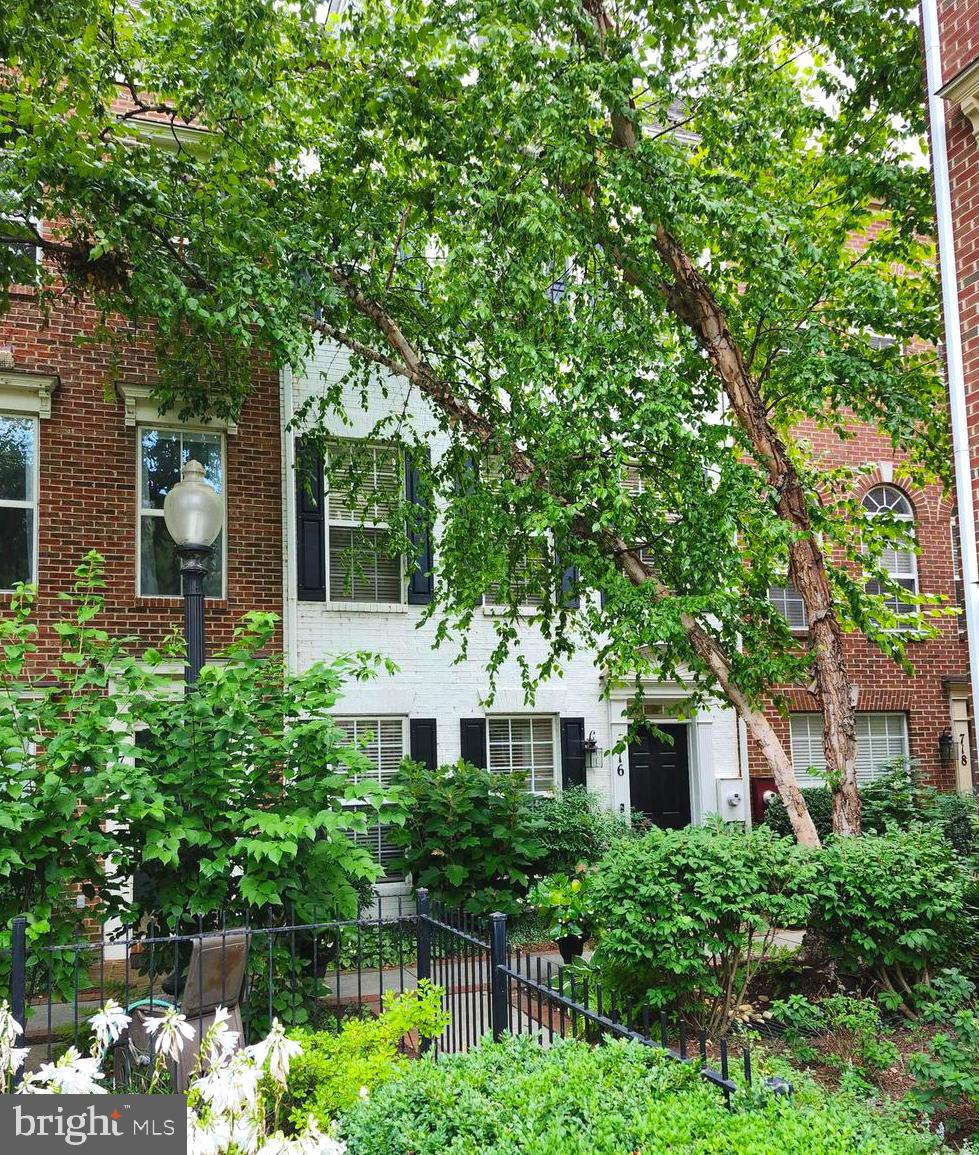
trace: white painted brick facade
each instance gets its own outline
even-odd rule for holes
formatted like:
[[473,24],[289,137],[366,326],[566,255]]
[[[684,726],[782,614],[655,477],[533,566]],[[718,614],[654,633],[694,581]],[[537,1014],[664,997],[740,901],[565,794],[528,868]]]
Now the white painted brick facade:
[[[423,606],[373,607],[366,611],[316,602],[300,602],[296,599],[293,455],[290,434],[285,434],[286,562],[287,651],[294,669],[348,650],[375,651],[397,662],[399,673],[367,683],[349,684],[342,705],[342,714],[436,718],[439,762],[455,761],[460,755],[460,719],[500,713],[584,717],[586,734],[593,730],[602,750],[609,749],[624,733],[623,708],[627,695],[604,698],[601,674],[590,651],[579,650],[562,675],[539,688],[533,707],[525,704],[515,662],[501,671],[493,704],[484,705],[490,685],[484,666],[495,641],[491,620],[478,612],[471,628],[468,660],[454,666],[455,647],[449,643],[433,650],[434,621],[420,626]],[[726,780],[723,791],[747,795],[746,776],[739,784],[746,761],[741,728],[732,709],[716,707],[690,720],[691,808],[695,821],[718,809],[718,780]],[[406,399],[406,382],[386,376],[387,399],[382,395],[380,381],[372,388],[367,412],[361,409],[360,398],[351,391],[346,404],[349,424],[333,426],[338,436],[365,437],[384,413],[405,408],[417,432],[429,432],[432,452],[436,458],[445,442],[416,394]],[[308,396],[320,394],[324,381],[337,381],[348,367],[344,352],[326,343],[301,376],[283,378],[283,412],[285,421]],[[588,785],[614,808],[629,811],[628,755],[604,757],[601,769],[588,771]],[[656,683],[646,688],[649,707],[660,708],[659,718],[669,719],[682,699],[681,687]],[[530,617],[525,630],[525,652],[531,660],[544,652]],[[744,817],[745,809],[727,808],[727,817]]]

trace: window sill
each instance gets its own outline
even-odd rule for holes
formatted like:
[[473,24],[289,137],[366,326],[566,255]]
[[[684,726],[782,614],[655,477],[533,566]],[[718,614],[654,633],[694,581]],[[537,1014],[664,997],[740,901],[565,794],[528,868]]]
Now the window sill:
[[402,614],[407,612],[409,606],[405,603],[390,603],[325,601],[319,603],[322,608],[331,612],[341,612],[387,614],[391,613]]

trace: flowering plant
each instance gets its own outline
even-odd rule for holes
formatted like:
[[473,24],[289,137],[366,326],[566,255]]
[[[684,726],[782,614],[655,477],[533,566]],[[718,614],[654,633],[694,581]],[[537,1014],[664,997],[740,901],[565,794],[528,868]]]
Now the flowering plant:
[[[278,1104],[270,1106],[258,1090],[260,1082],[272,1083],[280,1098],[285,1092],[290,1063],[301,1051],[301,1044],[288,1038],[277,1019],[266,1037],[257,1043],[239,1049],[238,1033],[228,1026],[230,1015],[220,1006],[202,1041],[187,1099],[188,1121],[188,1155],[344,1155],[345,1145],[322,1131],[311,1116],[297,1136],[285,1136],[281,1131],[269,1132]],[[117,1003],[111,1001],[90,1020],[94,1040],[88,1057],[72,1046],[60,1057],[24,1074],[15,1087],[15,1079],[29,1058],[29,1048],[14,1045],[23,1032],[4,1001],[0,1006],[0,1091],[21,1094],[106,1094],[101,1066],[110,1047],[119,1041],[131,1019]],[[168,1008],[161,1016],[146,1020],[146,1029],[155,1042],[155,1058],[149,1091],[159,1085],[168,1061],[178,1059],[194,1035],[193,1027],[176,1008]]]
[[529,906],[549,919],[548,934],[555,940],[568,936],[576,936],[586,940],[591,932],[592,912],[590,898],[589,875],[584,867],[579,867],[574,875],[555,873],[537,881],[528,893],[526,901]]

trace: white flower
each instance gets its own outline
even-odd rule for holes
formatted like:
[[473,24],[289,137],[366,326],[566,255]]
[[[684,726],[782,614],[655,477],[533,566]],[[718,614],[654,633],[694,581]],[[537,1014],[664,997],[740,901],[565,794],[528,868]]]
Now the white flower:
[[123,1032],[130,1024],[131,1018],[116,1001],[111,999],[90,1019],[90,1024],[95,1036],[95,1050],[98,1054],[102,1054],[112,1045],[117,1042]]
[[246,1052],[237,1052],[228,1063],[215,1067],[206,1075],[195,1082],[195,1086],[214,1111],[221,1114],[239,1110],[243,1104],[255,1101],[262,1072]]
[[231,1029],[227,1025],[231,1016],[227,1008],[219,1006],[214,1010],[214,1020],[204,1037],[204,1047],[208,1064],[212,1066],[219,1065],[237,1049],[239,1042],[239,1032]]
[[28,1046],[23,1048],[14,1048],[9,1051],[8,1065],[8,1070],[10,1074],[15,1074],[24,1063],[29,1055],[30,1051]]
[[369,1096],[369,1092],[367,1086],[360,1086],[358,1094],[361,1099],[366,1100]]
[[31,1089],[24,1093],[44,1093],[39,1089],[44,1086],[50,1093],[73,1094],[106,1094],[105,1088],[99,1086],[97,1081],[105,1077],[99,1068],[99,1059],[83,1057],[74,1047],[70,1047],[55,1063],[43,1063],[37,1071],[26,1076],[23,1084]]
[[262,1071],[266,1069],[273,1079],[283,1085],[287,1082],[289,1068],[292,1058],[301,1053],[301,1044],[286,1037],[284,1028],[276,1018],[269,1033],[265,1039],[247,1048],[246,1052]]
[[335,1139],[331,1136],[320,1131],[314,1118],[310,1116],[305,1130],[298,1140],[298,1150],[304,1155],[344,1155],[347,1149],[345,1143]]
[[143,1023],[148,1034],[155,1037],[157,1052],[176,1061],[182,1053],[184,1042],[194,1038],[194,1029],[176,1007],[170,1007],[158,1018],[149,1018]]
[[220,1149],[217,1136],[212,1126],[203,1123],[192,1110],[188,1109],[187,1134],[187,1155],[220,1155]]
[[13,1046],[19,1036],[23,1034],[23,1028],[10,1011],[8,1003],[4,1001],[0,1006],[0,1053],[8,1052]]

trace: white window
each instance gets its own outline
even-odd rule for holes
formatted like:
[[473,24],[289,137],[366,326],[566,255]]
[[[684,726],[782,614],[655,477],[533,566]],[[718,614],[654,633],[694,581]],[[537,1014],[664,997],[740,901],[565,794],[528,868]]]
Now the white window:
[[509,598],[500,583],[491,583],[484,597],[484,605],[491,607],[503,607],[511,604],[528,607],[538,607],[543,604],[545,587],[550,578],[550,551],[548,541],[531,542],[526,556],[511,563],[509,581]]
[[487,721],[488,747],[488,766],[491,771],[505,773],[519,772],[526,775],[529,789],[534,792],[549,792],[555,789],[555,750],[554,719],[550,716],[516,716],[512,717],[490,717]]
[[808,627],[808,621],[806,609],[801,593],[789,582],[783,586],[769,586],[768,591],[768,601],[783,615],[792,631],[805,631]]
[[[915,537],[913,509],[906,496],[894,486],[881,485],[873,488],[866,493],[861,503],[869,516],[887,515],[892,519],[906,524],[907,532],[903,535],[905,540],[889,543],[881,552],[880,565],[888,574],[893,582],[915,595],[918,591],[918,583],[914,542]],[[889,593],[885,596],[885,605],[893,614],[912,614],[916,612],[916,606],[901,600],[897,594]],[[880,581],[872,580],[866,586],[867,592],[873,594],[884,594]]]
[[[858,713],[855,717],[856,741],[856,770],[859,783],[869,782],[884,772],[895,760],[908,757],[909,752],[906,719],[903,713]],[[824,780],[818,775],[807,775],[806,771],[811,767],[822,773],[826,766],[823,745],[823,719],[819,713],[795,713],[790,716],[791,746],[793,766],[801,785],[818,784]]]
[[11,590],[16,583],[34,581],[36,577],[37,492],[37,450],[38,428],[36,418],[0,414],[0,589]]
[[403,563],[401,554],[394,551],[394,535],[390,528],[391,513],[404,494],[404,471],[401,452],[394,446],[347,441],[331,445],[328,450],[327,469],[328,571],[328,600],[335,602],[400,604],[404,599]]
[[[219,494],[224,494],[224,439],[222,434],[190,430],[141,427],[139,431],[138,592],[140,596],[172,596],[181,594],[179,562],[174,543],[166,528],[163,515],[163,506],[166,495],[179,481],[181,467],[189,460],[197,460],[204,467],[206,478]],[[211,597],[224,597],[224,530],[215,541],[210,572],[204,582],[205,594]]]
[[[406,719],[399,717],[337,717],[333,719],[347,743],[358,748],[368,759],[372,766],[371,781],[378,781],[383,788],[389,784],[407,754]],[[352,835],[356,844],[365,848],[382,869],[382,878],[388,881],[396,880],[404,876],[391,870],[391,864],[401,853],[388,839],[390,825],[374,823],[365,832]],[[355,775],[353,781],[361,781],[363,776]]]

